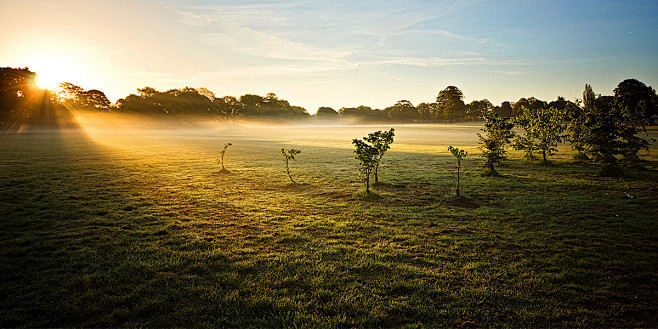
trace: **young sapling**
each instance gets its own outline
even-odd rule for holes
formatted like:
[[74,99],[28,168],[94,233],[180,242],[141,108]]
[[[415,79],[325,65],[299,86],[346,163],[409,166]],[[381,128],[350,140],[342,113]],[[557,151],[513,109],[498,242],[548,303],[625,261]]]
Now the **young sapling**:
[[295,155],[296,155],[302,152],[301,151],[296,149],[291,149],[287,151],[283,148],[282,147],[281,152],[285,159],[286,169],[286,171],[292,183],[296,183],[293,179],[290,173],[289,166],[289,161],[295,159]]
[[219,160],[222,166],[222,168],[221,172],[228,173],[229,171],[225,169],[224,163],[224,159],[227,148],[233,144],[231,143],[226,143],[223,148],[220,152],[221,157],[220,160]]
[[464,176],[465,172],[466,171],[462,169],[462,161],[468,154],[467,152],[458,148],[452,147],[454,146],[449,146],[448,149],[455,157],[457,160],[457,165],[456,169],[457,169],[456,173],[453,173],[457,179],[456,192],[457,197],[460,197],[460,181],[463,176]]

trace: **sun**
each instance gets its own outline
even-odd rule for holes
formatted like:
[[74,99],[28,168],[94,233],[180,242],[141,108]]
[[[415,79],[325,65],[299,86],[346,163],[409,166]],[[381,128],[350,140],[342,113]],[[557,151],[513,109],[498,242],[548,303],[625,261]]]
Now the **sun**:
[[30,69],[37,74],[37,86],[43,89],[55,90],[60,82],[69,82],[78,84],[82,81],[87,80],[83,71],[76,66],[71,59],[65,58],[52,58],[42,58],[36,59],[30,64]]

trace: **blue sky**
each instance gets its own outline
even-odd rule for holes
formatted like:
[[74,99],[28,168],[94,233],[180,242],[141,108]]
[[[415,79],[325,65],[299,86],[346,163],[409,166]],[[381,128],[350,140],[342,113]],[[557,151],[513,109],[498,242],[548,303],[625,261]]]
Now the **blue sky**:
[[570,99],[580,97],[585,83],[591,84],[597,93],[611,94],[614,87],[624,79],[635,78],[656,88],[658,83],[658,1],[254,1],[26,1],[0,3],[0,28],[9,32],[0,37],[0,66],[29,66],[39,73],[50,61],[72,73],[59,72],[63,80],[102,90],[113,100],[144,86],[166,89],[185,86],[206,87],[219,95],[265,94],[271,92],[313,112],[320,106],[342,107],[364,105],[382,108],[404,98],[416,103],[433,101],[439,91],[449,85],[456,85],[464,92],[467,101],[486,98],[495,103],[533,96],[549,101],[560,95]]

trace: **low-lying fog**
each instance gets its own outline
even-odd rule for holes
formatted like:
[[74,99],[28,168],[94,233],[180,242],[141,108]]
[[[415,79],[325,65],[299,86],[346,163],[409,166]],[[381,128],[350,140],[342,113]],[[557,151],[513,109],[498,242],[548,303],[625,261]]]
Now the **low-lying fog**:
[[216,139],[218,144],[242,140],[269,141],[281,142],[286,144],[341,148],[352,148],[352,139],[364,137],[372,131],[395,129],[395,147],[391,150],[422,152],[446,152],[445,146],[449,145],[469,147],[476,147],[478,139],[476,133],[480,132],[482,123],[435,124],[375,124],[371,125],[307,122],[292,124],[248,121],[194,120],[181,117],[181,121],[165,120],[156,120],[146,117],[111,114],[92,114],[80,111],[75,117],[83,132],[96,142],[117,147],[130,147],[138,143],[156,143],[160,139],[175,139],[193,144],[195,140]]

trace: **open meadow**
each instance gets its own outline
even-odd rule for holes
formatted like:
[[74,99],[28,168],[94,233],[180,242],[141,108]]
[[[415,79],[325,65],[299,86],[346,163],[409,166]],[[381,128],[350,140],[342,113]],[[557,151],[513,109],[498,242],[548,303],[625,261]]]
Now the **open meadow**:
[[[480,177],[477,136],[482,123],[395,126],[395,142],[382,161],[379,184],[372,189],[380,196],[364,200],[351,140],[391,126],[300,126],[208,123],[167,127],[153,123],[78,117],[82,129],[0,135],[0,327],[365,327],[658,327],[658,146],[655,142],[641,169],[630,170],[623,178],[600,178],[595,165],[578,163],[565,143],[549,165],[527,161],[514,151],[499,169],[502,178]],[[467,172],[461,188],[465,198],[456,198],[451,168],[456,160],[446,149],[450,145],[467,149]],[[286,174],[281,148],[302,150],[290,166],[297,184],[290,183]],[[229,142],[224,164],[230,173],[220,173],[219,152]]]

